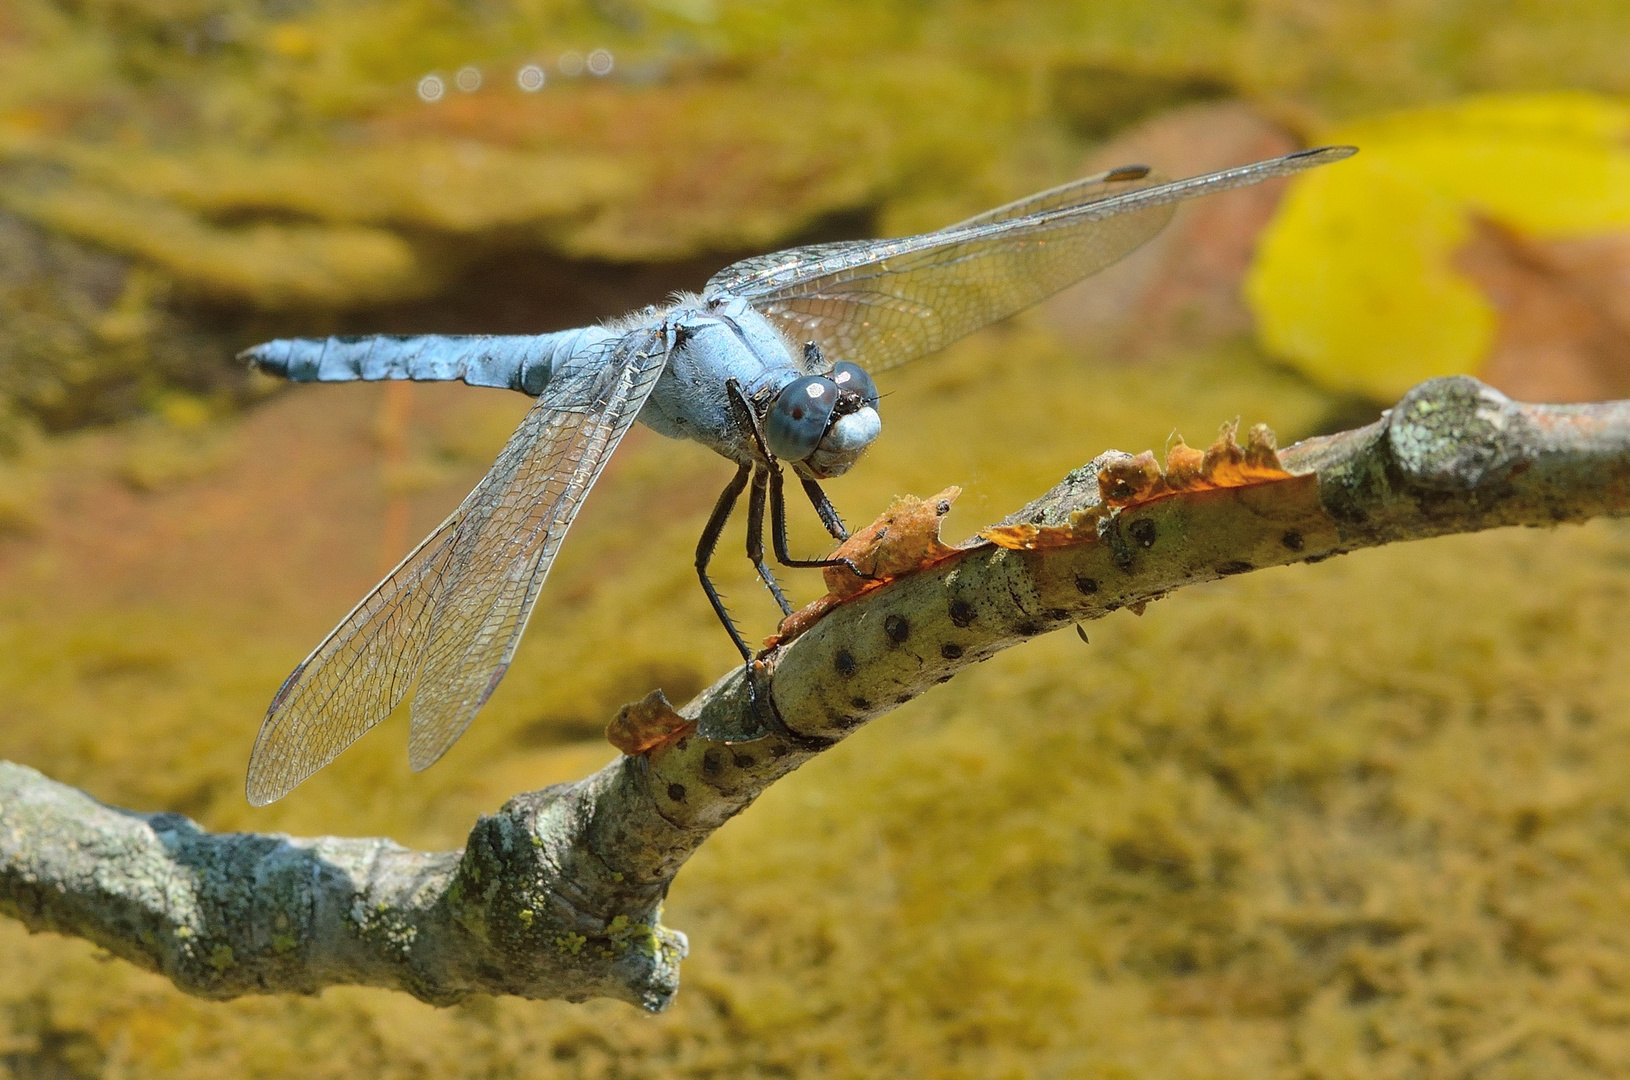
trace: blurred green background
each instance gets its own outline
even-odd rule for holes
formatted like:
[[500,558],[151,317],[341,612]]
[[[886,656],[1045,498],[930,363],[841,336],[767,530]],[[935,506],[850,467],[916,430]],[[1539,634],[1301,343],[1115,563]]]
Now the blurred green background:
[[[886,380],[886,438],[832,493],[852,523],[870,519],[894,494],[966,486],[950,528],[966,536],[1102,450],[1204,442],[1221,420],[1268,421],[1284,441],[1366,420],[1421,377],[1471,371],[1528,400],[1630,397],[1630,14],[1622,0],[1190,0],[1174,3],[413,0],[9,0],[0,19],[0,752],[123,806],[186,811],[210,827],[373,835],[446,848],[512,793],[585,774],[613,755],[599,734],[615,707],[659,685],[679,701],[730,668],[734,654],[693,582],[693,541],[729,468],[700,448],[634,432],[566,544],[515,668],[471,732],[429,773],[410,775],[394,721],[271,809],[244,804],[242,770],[267,700],[294,663],[480,476],[527,402],[458,386],[279,386],[247,375],[233,353],[266,337],[341,331],[531,332],[584,324],[692,287],[735,257],[792,243],[926,230],[1095,168],[1138,161],[1181,175],[1333,140],[1365,151],[1292,187],[1266,186],[1188,206],[1162,237],[1104,276]],[[445,1011],[376,990],[207,1004],[76,942],[0,925],[0,1067],[16,1077],[1285,1077],[1595,1077],[1630,1073],[1630,532],[1604,521],[1581,528],[1449,538],[1190,588],[1162,604],[1012,650],[878,722],[780,784],[709,843],[676,882],[666,918],[693,942],[677,1004],[656,1019],[621,1005],[479,1000]],[[720,575],[746,625],[768,634],[776,613],[742,560],[724,558]],[[819,550],[819,527],[801,521],[796,546]]]

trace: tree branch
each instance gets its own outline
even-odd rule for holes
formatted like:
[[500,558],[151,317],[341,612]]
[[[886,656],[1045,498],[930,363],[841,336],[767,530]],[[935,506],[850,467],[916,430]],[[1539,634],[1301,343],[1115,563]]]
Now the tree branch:
[[773,782],[856,729],[979,660],[1040,633],[1153,601],[1184,585],[1392,542],[1515,524],[1542,526],[1630,512],[1630,402],[1566,406],[1516,404],[1468,377],[1424,382],[1374,425],[1275,451],[1265,428],[1238,447],[1230,431],[1204,454],[1179,445],[1160,467],[1151,455],[1102,454],[1025,508],[959,548],[940,544],[936,529],[955,492],[927,502],[904,500],[844,548],[875,580],[829,571],[830,596],[789,619],[757,666],[755,695],[737,670],[675,714],[658,693],[622,711],[608,733],[626,754],[585,780],[520,795],[477,823],[463,852],[415,853],[386,840],[208,834],[178,814],[137,814],[110,808],[22,766],[0,764],[0,908],[33,928],[83,936],[205,998],[255,992],[311,992],[340,982],[392,987],[439,1004],[480,992],[563,998],[614,997],[657,1011],[673,998],[686,939],[659,924],[662,900],[676,871],[708,836]]

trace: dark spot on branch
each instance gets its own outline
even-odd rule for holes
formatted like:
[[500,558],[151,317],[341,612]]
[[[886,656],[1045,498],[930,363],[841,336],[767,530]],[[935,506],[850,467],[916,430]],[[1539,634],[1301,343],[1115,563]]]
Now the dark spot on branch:
[[686,792],[684,785],[677,783],[672,783],[668,786],[667,793],[670,799],[675,802],[682,802],[685,800]]
[[750,768],[756,763],[754,758],[746,754],[736,753],[733,758],[733,764],[740,769],[746,769]]
[[839,674],[845,676],[853,676],[858,670],[858,664],[852,655],[847,650],[839,650],[834,657],[834,665]]
[[956,627],[966,627],[972,623],[975,617],[974,609],[966,601],[958,599],[951,602],[948,609],[948,614],[951,621]]
[[1121,517],[1114,517],[1100,532],[1101,539],[1109,548],[1116,567],[1124,573],[1130,573],[1135,563],[1135,554],[1131,546],[1127,541]]
[[1079,592],[1085,595],[1091,595],[1096,593],[1099,588],[1099,584],[1097,580],[1091,577],[1079,575],[1075,577],[1075,585]]
[[1112,478],[1105,492],[1108,498],[1115,500],[1129,500],[1137,494],[1137,489],[1125,479],[1116,477]]
[[722,755],[718,748],[714,747],[706,751],[702,760],[702,771],[705,776],[713,777],[722,769]]
[[1293,552],[1301,552],[1306,544],[1302,535],[1298,530],[1288,530],[1281,536],[1281,542],[1284,547]]
[[1031,621],[1027,621],[1019,624],[1016,628],[1016,632],[1022,636],[1034,636],[1043,632],[1043,627],[1038,623]]
[[1045,618],[1051,621],[1057,621],[1061,622],[1069,619],[1069,614],[1066,610],[1058,608],[1048,609],[1044,614]]
[[899,614],[891,614],[885,618],[884,623],[885,634],[895,643],[904,643],[910,635],[910,628],[908,620]]
[[942,684],[949,681],[953,677],[952,674],[948,673],[936,679],[936,684]]
[[938,516],[944,516],[948,514],[951,507],[951,501],[942,499],[936,505],[936,512]]
[[907,703],[912,700],[912,695],[908,694],[898,695],[894,702],[898,705],[902,705]]
[[1324,561],[1330,557],[1330,553],[1313,555],[1306,557],[1303,561],[1307,564],[1315,564]]
[[1132,539],[1141,546],[1147,549],[1152,547],[1157,537],[1157,527],[1154,521],[1149,519],[1140,519],[1129,524],[1128,532]]
[[942,645],[940,651],[943,658],[950,660],[955,660],[959,659],[963,656],[964,652],[962,647],[954,643],[947,643]]
[[872,706],[868,699],[858,696],[850,698],[850,704],[855,708],[863,710],[870,710]]
[[786,744],[778,743],[770,747],[771,756],[778,759],[788,753],[790,749]]
[[1215,569],[1219,575],[1228,576],[1250,572],[1255,568],[1250,562],[1242,560],[1231,560],[1218,565]]

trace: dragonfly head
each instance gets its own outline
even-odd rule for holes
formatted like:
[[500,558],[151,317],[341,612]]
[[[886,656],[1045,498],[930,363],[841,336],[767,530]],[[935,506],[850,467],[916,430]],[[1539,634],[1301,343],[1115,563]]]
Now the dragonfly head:
[[799,377],[786,385],[777,395],[766,414],[763,424],[766,443],[775,456],[802,466],[817,480],[845,474],[881,432],[876,385],[862,368],[848,362],[838,362],[827,375]]

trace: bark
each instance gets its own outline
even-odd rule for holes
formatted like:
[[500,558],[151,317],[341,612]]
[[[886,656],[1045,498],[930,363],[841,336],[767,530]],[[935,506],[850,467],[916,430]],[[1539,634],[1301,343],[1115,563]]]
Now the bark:
[[254,992],[312,992],[341,983],[392,987],[440,1005],[477,993],[566,998],[615,997],[658,1011],[673,998],[686,939],[659,922],[669,882],[694,850],[769,785],[864,724],[995,652],[1054,629],[1153,601],[1184,585],[1293,562],[1315,562],[1366,546],[1509,525],[1549,526],[1630,511],[1630,402],[1564,406],[1519,404],[1467,377],[1422,383],[1376,424],[1275,451],[1264,428],[1239,447],[1230,433],[1204,454],[1179,446],[1161,468],[1150,455],[1102,454],[1017,513],[958,549],[938,544],[937,523],[952,498],[902,503],[846,548],[874,580],[828,574],[832,595],[789,620],[749,682],[738,669],[676,712],[657,694],[622,711],[607,733],[626,754],[589,778],[520,795],[476,824],[462,852],[416,853],[386,840],[208,833],[180,815],[118,811],[22,766],[0,763],[0,909],[36,929],[82,936],[202,997],[223,998]]

